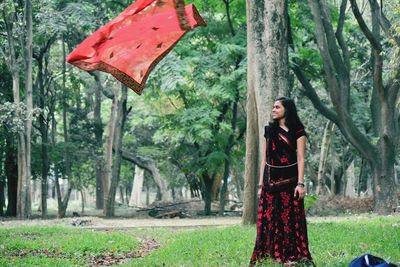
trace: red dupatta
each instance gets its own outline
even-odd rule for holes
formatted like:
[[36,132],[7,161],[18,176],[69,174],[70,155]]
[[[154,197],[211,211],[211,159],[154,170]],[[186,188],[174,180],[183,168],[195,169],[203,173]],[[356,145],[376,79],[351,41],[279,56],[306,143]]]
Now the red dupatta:
[[140,95],[144,89],[145,83],[151,71],[155,66],[174,46],[184,35],[188,31],[198,26],[205,26],[206,24],[193,4],[187,5],[185,8],[182,0],[137,0],[120,14],[119,16],[100,28],[78,45],[67,58],[67,62],[87,71],[97,70],[107,72],[111,74],[120,81]]

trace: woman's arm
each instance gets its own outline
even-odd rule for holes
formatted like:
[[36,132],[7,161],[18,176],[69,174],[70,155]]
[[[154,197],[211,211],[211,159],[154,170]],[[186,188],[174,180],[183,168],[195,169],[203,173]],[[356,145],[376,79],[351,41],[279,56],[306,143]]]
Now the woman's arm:
[[304,136],[302,136],[297,139],[297,154],[298,172],[298,182],[303,183],[304,183],[304,161],[305,153],[306,141],[306,137]]
[[264,140],[264,144],[263,155],[262,159],[263,158],[260,168],[260,175],[258,184],[258,188],[257,192],[258,196],[260,196],[262,187],[263,187],[263,176],[266,163],[266,157],[267,143],[265,137]]
[[305,195],[304,184],[304,158],[306,143],[306,136],[302,136],[297,139],[297,155],[298,175],[298,183],[301,183],[296,186],[294,193],[294,197],[298,197],[299,199],[303,199]]
[[262,159],[263,158],[260,168],[260,176],[258,185],[263,185],[263,176],[266,163],[266,153],[267,147],[266,140],[264,137],[264,144],[263,155]]

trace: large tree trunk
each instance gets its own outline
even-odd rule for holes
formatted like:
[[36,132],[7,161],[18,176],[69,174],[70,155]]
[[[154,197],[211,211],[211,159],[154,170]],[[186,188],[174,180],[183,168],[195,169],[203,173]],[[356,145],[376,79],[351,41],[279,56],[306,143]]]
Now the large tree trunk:
[[[124,131],[124,127],[127,115],[127,87],[121,84],[121,97],[117,100],[117,104],[116,108],[117,110],[116,115],[117,115],[115,128],[114,135],[115,139],[114,140],[115,158],[114,163],[112,167],[112,173],[110,187],[105,209],[105,213],[107,217],[111,217],[115,215],[115,200],[116,192],[120,178],[120,171],[122,159],[122,142]],[[112,154],[112,147],[111,152]],[[117,96],[114,97],[117,98]]]
[[288,36],[287,31],[288,27],[287,0],[255,1],[247,0],[247,18],[248,72],[247,120],[246,143],[246,157],[243,223],[247,224],[256,222],[256,187],[259,177],[259,169],[262,158],[263,130],[270,117],[273,101],[279,95],[288,95],[289,90],[288,79]]

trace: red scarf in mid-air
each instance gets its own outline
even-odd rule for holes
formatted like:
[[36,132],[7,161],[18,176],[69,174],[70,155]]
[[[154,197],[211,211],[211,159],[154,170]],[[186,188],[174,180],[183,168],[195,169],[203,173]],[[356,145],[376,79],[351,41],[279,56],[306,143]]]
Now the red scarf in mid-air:
[[99,70],[110,73],[117,79],[140,95],[144,88],[146,80],[150,72],[155,66],[173,47],[184,35],[187,32],[198,26],[205,26],[206,24],[193,4],[184,6],[183,0],[137,0],[118,16],[96,31],[75,48],[67,58],[67,62],[87,71]]

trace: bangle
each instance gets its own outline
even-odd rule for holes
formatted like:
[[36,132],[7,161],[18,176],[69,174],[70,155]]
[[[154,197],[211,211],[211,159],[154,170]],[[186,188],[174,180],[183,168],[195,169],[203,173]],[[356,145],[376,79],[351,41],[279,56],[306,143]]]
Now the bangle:
[[304,188],[305,186],[306,185],[302,182],[298,182],[297,185],[298,186],[300,186]]

